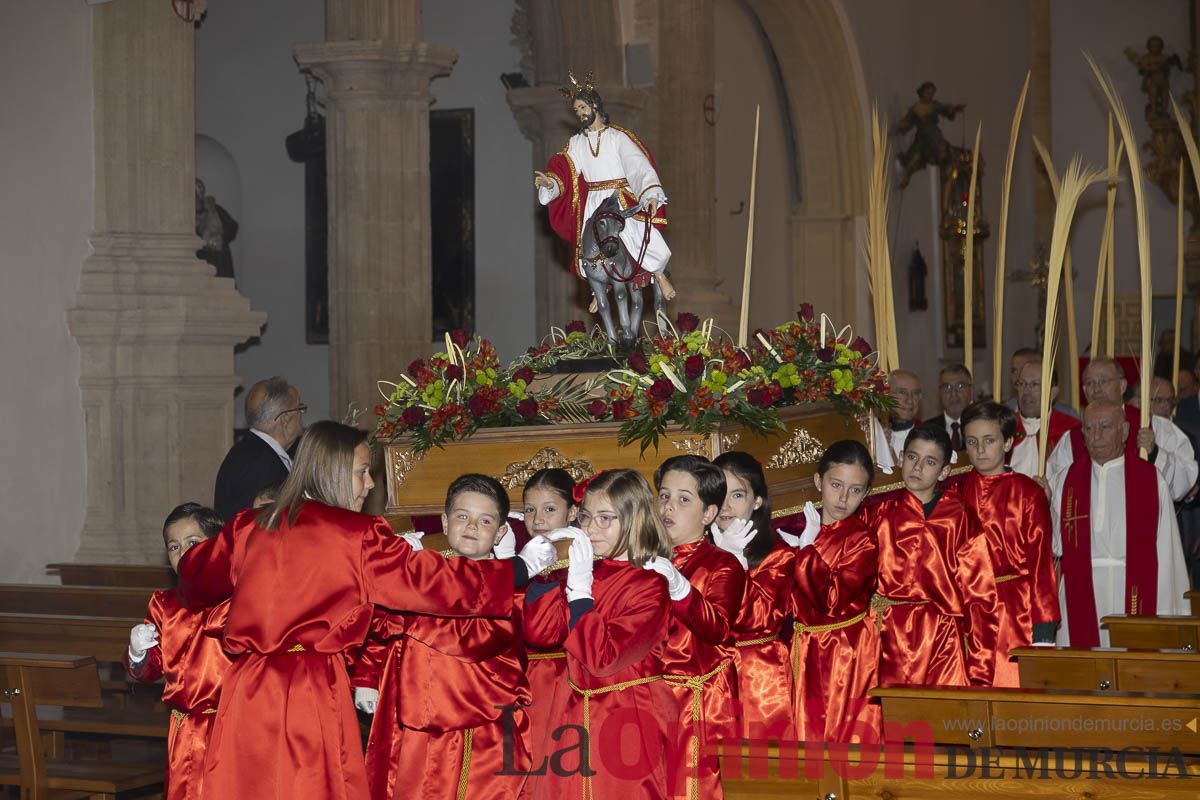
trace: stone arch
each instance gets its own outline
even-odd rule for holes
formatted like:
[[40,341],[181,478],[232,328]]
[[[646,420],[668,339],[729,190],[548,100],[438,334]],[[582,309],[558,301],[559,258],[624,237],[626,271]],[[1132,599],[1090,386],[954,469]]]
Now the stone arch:
[[859,234],[865,230],[867,184],[869,175],[869,141],[868,104],[865,81],[853,34],[841,0],[745,0],[745,5],[758,18],[779,65],[788,116],[796,136],[799,185],[790,216],[791,256],[795,302],[808,301],[838,321],[868,327],[871,317],[866,277],[859,253]]

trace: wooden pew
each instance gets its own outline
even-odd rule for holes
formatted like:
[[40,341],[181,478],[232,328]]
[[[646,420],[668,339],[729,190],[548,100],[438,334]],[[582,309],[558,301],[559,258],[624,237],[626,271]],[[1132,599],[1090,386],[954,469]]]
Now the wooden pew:
[[60,614],[74,616],[97,616],[144,617],[153,590],[142,587],[34,585],[26,584],[0,584],[0,612],[51,614]]
[[1037,748],[1071,747],[1119,749],[1128,745],[1165,751],[1178,747],[1186,754],[1200,754],[1200,733],[1196,733],[1200,716],[1200,695],[1109,691],[1099,692],[997,688],[900,686],[872,689],[870,694],[882,700],[884,721],[929,730],[935,743],[985,747],[1014,747]]
[[1192,590],[1185,593],[1185,599],[1190,600],[1191,612],[1192,615],[1200,616],[1200,590]]
[[12,709],[12,722],[17,754],[0,756],[0,785],[20,786],[22,799],[35,800],[87,796],[95,798],[115,798],[119,793],[156,787],[163,782],[163,766],[158,764],[93,761],[47,756],[43,744],[42,725],[36,714],[36,705],[92,708],[102,707],[99,683],[95,660],[90,657],[0,652],[0,686]]
[[1128,691],[1200,694],[1200,653],[1178,649],[1164,650],[1148,650],[1117,648],[1060,648],[1022,647],[1011,651],[1018,661],[1022,689],[1058,689],[1084,691]]
[[1195,651],[1200,649],[1200,616],[1165,615],[1161,616],[1150,616],[1111,615],[1102,617],[1101,624],[1108,630],[1111,647],[1146,649],[1181,649]]
[[47,565],[47,574],[59,575],[62,585],[137,587],[159,589],[174,586],[176,582],[176,576],[168,565],[95,564],[75,563],[54,563]]
[[33,652],[60,654],[81,654],[93,657],[98,661],[120,661],[128,648],[130,627],[143,621],[143,616],[131,617],[72,616],[49,614],[25,614],[0,612],[0,651]]

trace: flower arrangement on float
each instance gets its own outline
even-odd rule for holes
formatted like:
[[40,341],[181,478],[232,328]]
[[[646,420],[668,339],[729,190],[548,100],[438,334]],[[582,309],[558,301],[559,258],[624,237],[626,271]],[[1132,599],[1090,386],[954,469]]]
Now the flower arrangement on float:
[[[816,324],[811,305],[803,304],[796,319],[769,330],[758,330],[748,348],[737,347],[711,320],[702,321],[694,314],[682,311],[672,323],[661,314],[629,355],[619,358],[598,326],[589,331],[580,320],[552,330],[544,340],[507,366],[501,365],[491,342],[460,330],[446,336],[446,351],[413,362],[399,383],[379,382],[387,401],[377,407],[376,441],[386,442],[410,434],[418,451],[468,437],[480,428],[594,421],[619,422],[618,441],[622,446],[638,442],[642,452],[656,446],[670,425],[704,436],[730,421],[762,435],[782,429],[778,408],[827,400],[844,413],[883,412],[892,406],[876,356],[866,342],[846,328],[836,332],[825,316]],[[562,361],[600,357],[616,358],[624,364],[580,383],[572,375],[534,387],[534,378]]]

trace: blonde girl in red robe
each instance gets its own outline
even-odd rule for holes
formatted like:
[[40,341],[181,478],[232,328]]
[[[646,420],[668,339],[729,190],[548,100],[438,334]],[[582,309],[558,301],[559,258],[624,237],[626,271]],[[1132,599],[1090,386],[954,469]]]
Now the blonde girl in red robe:
[[747,452],[733,451],[721,454],[712,462],[724,472],[727,489],[724,503],[710,530],[714,544],[735,556],[747,571],[744,599],[733,625],[733,654],[742,737],[752,740],[794,741],[795,737],[792,704],[792,678],[789,660],[789,636],[780,636],[790,612],[795,570],[795,550],[780,539],[773,527],[769,493],[761,464]]
[[657,799],[667,796],[667,736],[678,720],[678,705],[662,676],[670,609],[668,590],[661,578],[641,567],[655,559],[667,559],[672,549],[655,508],[655,500],[644,478],[634,470],[622,469],[602,472],[591,480],[582,499],[578,520],[583,536],[569,530],[554,534],[572,538],[566,583],[533,583],[526,592],[524,624],[528,645],[544,648],[563,647],[567,653],[567,692],[557,698],[551,717],[559,726],[554,732],[558,750],[532,768],[539,774],[532,795],[540,800]]
[[868,703],[867,690],[875,685],[880,636],[868,613],[877,582],[878,553],[874,534],[859,511],[874,478],[873,460],[867,448],[855,440],[842,440],[830,446],[820,460],[813,482],[823,501],[819,516],[810,503],[805,510],[809,522],[796,550],[795,583],[792,605],[794,624],[791,652],[794,686],[794,715],[800,740],[810,742],[879,741],[879,707]]
[[238,657],[227,672],[205,766],[203,798],[274,800],[367,800],[369,792],[344,652],[363,642],[376,604],[392,609],[455,617],[485,616],[507,620],[513,612],[513,590],[555,560],[553,545],[543,537],[534,538],[515,559],[478,562],[415,551],[407,541],[393,534],[385,519],[360,513],[372,483],[366,434],[344,425],[324,420],[309,427],[300,442],[294,466],[273,505],[241,512],[218,536],[192,548],[180,562],[180,592],[193,605],[213,604],[231,596],[223,647]]

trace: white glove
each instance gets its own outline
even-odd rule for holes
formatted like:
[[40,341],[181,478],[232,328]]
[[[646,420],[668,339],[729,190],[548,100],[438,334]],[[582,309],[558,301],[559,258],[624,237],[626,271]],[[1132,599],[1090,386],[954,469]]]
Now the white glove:
[[806,527],[803,533],[799,538],[798,548],[802,548],[814,543],[820,531],[822,517],[820,513],[811,502],[806,502],[804,508],[804,513],[806,520]]
[[592,598],[594,549],[587,536],[574,536],[569,549],[569,562],[566,586],[566,597],[569,602],[579,599]]
[[730,553],[741,563],[744,569],[748,569],[748,562],[744,555],[744,551],[748,544],[757,534],[757,530],[753,526],[752,520],[735,520],[725,531],[721,531],[717,523],[712,523],[710,530],[714,542],[717,547]]
[[786,545],[793,548],[796,548],[800,546],[801,538],[785,531],[776,529],[777,534]]
[[551,541],[557,541],[565,539],[586,538],[586,534],[579,528],[575,526],[570,526],[557,529],[547,534],[547,538]]
[[645,569],[656,572],[667,579],[668,592],[671,600],[675,601],[684,600],[692,590],[691,584],[673,564],[670,560],[660,556],[654,556],[644,565]]
[[378,701],[379,693],[377,689],[365,687],[355,687],[354,692],[354,704],[357,709],[367,714],[372,715],[375,713]]
[[556,551],[552,542],[544,536],[536,536],[531,539],[522,549],[518,555],[526,565],[529,577],[537,575],[547,568],[554,564],[557,559]]
[[424,534],[421,532],[416,531],[403,534],[399,537],[408,542],[414,551],[420,551],[424,549],[421,539]]
[[130,643],[128,653],[131,662],[136,663],[141,662],[145,657],[147,651],[159,645],[159,635],[155,625],[148,623],[143,623],[133,626],[130,633]]
[[506,531],[497,543],[493,546],[493,554],[496,559],[512,559],[516,554],[516,537],[511,527],[506,525]]

